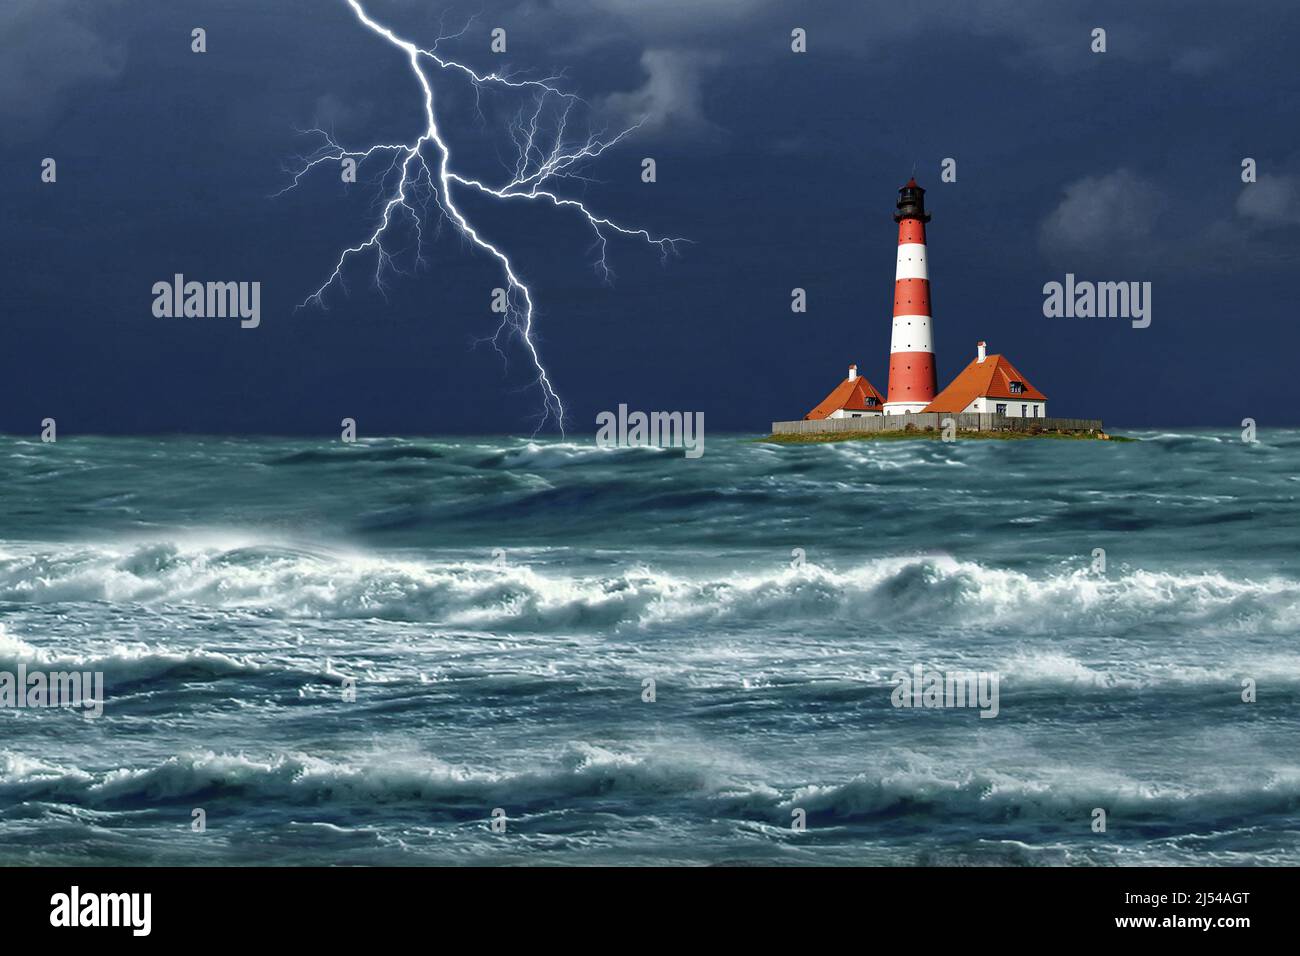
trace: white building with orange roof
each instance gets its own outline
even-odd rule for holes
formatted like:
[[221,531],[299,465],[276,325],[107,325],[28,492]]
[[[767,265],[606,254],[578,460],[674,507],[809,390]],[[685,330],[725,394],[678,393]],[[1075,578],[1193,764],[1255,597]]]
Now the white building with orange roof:
[[1038,418],[1046,417],[1046,396],[1032,386],[1024,376],[1003,355],[987,354],[985,341],[977,343],[977,357],[922,410],[927,413],[978,413],[1002,415],[1007,417]]
[[827,397],[805,416],[805,420],[851,418],[865,417],[884,414],[884,397],[868,380],[857,373],[857,364],[849,365],[848,376]]

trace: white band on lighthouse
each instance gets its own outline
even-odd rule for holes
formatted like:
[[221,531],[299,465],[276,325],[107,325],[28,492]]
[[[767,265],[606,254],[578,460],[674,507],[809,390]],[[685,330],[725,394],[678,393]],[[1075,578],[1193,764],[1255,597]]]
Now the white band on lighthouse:
[[894,317],[891,338],[890,353],[905,352],[933,352],[931,317],[922,315],[904,315]]
[[926,261],[926,245],[919,243],[905,243],[899,245],[896,270],[896,280],[907,279],[928,279],[928,273]]

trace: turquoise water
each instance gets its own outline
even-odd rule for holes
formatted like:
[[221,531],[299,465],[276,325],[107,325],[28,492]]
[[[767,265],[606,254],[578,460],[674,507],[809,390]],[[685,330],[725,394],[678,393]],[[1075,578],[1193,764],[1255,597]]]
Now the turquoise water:
[[[651,449],[598,450],[588,440],[384,439],[348,446],[324,441],[106,438],[0,442],[0,669],[102,671],[104,716],[90,720],[73,710],[0,710],[0,863],[625,863],[972,864],[1300,863],[1300,431],[1267,431],[1251,446],[1232,431],[1134,432],[1143,442],[889,442],[780,447],[709,435],[702,459]],[[916,666],[997,674],[1000,710],[894,708],[892,675]],[[1094,808],[1106,810],[1106,832],[1092,832]],[[493,809],[504,811],[504,833],[489,827]],[[1258,700],[1240,699],[1249,677]]]

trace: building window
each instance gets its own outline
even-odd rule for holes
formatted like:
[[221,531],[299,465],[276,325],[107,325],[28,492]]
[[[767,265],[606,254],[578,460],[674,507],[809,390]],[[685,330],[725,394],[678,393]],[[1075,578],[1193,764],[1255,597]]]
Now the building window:
[[1004,403],[997,403],[996,406],[996,414],[998,415],[1005,416],[1007,411],[1007,405]]
[[1019,394],[1023,393],[1024,389],[1023,383],[1018,381],[1012,381],[1010,384],[1010,392],[1013,394]]
[[1021,417],[1030,417],[1028,412],[1029,406],[1025,405],[1021,405]]

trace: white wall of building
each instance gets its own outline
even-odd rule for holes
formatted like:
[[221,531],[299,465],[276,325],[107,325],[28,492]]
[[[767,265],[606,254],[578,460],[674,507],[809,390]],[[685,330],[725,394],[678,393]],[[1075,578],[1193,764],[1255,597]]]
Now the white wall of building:
[[1020,417],[1041,418],[1047,416],[1046,401],[1039,401],[1019,400],[1015,398],[981,398],[974,399],[964,411],[974,413],[996,414],[998,405],[1005,405],[1006,409],[1004,414],[1008,417]]

